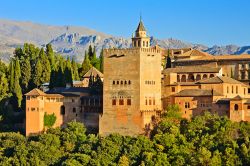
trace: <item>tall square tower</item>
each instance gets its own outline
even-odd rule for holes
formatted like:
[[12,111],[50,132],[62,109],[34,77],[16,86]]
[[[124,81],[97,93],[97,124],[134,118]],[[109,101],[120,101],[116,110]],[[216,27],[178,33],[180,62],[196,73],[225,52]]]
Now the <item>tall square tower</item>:
[[99,133],[102,135],[107,135],[113,133],[118,133],[124,135],[136,135],[143,134],[145,129],[148,128],[152,120],[157,113],[157,112],[161,110],[161,50],[156,47],[150,47],[150,38],[147,36],[145,28],[141,20],[135,34],[132,39],[132,48],[126,49],[104,49],[104,71],[103,102],[103,113],[100,118],[99,127]]

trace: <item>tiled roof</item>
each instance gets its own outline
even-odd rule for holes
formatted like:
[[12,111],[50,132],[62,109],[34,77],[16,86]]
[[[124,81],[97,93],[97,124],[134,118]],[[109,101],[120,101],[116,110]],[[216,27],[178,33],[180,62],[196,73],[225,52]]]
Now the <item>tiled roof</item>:
[[222,69],[220,68],[213,68],[209,67],[195,66],[184,66],[182,67],[170,68],[164,69],[163,73],[220,73],[218,72]]
[[27,96],[44,96],[47,94],[42,91],[36,88],[25,94]]
[[101,78],[103,78],[103,74],[98,70],[94,67],[91,67],[89,71],[83,76],[83,78],[87,78],[91,76],[92,76],[96,77],[97,75]]
[[203,96],[223,96],[214,90],[210,90],[196,89],[186,89],[184,90],[183,90],[173,96],[182,97],[188,97]]
[[209,54],[205,52],[200,51],[195,49],[193,49],[191,50],[179,55],[176,56],[179,57],[190,57],[188,56],[192,57],[190,56],[196,56],[210,58],[214,58],[214,56]]
[[138,26],[136,30],[136,32],[142,31],[146,31],[145,27],[144,26],[142,21],[140,21]]
[[72,93],[77,92],[84,93],[88,93],[90,92],[90,88],[84,87],[72,87],[68,88],[55,88],[46,92],[49,94],[51,94],[60,93],[58,94],[65,93]]
[[198,81],[197,84],[210,84],[217,83],[215,84],[222,83],[237,84],[241,84],[246,86],[248,85],[246,85],[241,82],[229,77],[221,76],[216,76],[216,77],[205,79]]

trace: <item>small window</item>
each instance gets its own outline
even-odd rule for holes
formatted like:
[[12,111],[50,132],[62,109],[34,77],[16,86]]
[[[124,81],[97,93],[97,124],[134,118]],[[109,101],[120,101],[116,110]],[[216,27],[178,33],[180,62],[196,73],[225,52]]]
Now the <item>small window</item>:
[[131,83],[130,79],[128,82],[129,86]]
[[236,94],[238,94],[238,86],[236,86]]
[[145,105],[148,105],[147,98],[145,100]]
[[31,111],[35,111],[36,109],[35,108],[31,108]]
[[246,88],[244,88],[244,94],[246,94]]
[[73,113],[77,112],[76,111],[76,108],[73,108]]
[[149,105],[153,104],[152,103],[151,99],[149,99]]
[[232,85],[232,93],[234,93],[234,87]]
[[127,105],[131,105],[131,99],[127,99]]
[[155,105],[155,98],[153,98],[153,105]]
[[250,105],[249,106],[248,104],[247,109],[250,109]]
[[185,108],[190,108],[190,103],[189,102],[185,102]]
[[119,105],[124,105],[124,100],[123,99],[119,99]]
[[171,90],[173,92],[175,92],[175,87],[172,87]]
[[115,81],[113,81],[113,85],[115,85]]
[[116,99],[112,99],[112,105],[116,105]]
[[239,107],[238,104],[235,104],[234,106],[234,110],[237,111],[238,111]]
[[25,99],[30,100],[30,96],[26,96],[28,97]]
[[125,81],[124,84],[127,84],[127,81]]
[[227,93],[229,93],[229,87],[227,85]]
[[121,81],[121,84],[123,84],[123,81]]
[[74,98],[73,100],[72,98],[72,102],[75,102]]
[[117,84],[119,84],[119,81],[117,81]]

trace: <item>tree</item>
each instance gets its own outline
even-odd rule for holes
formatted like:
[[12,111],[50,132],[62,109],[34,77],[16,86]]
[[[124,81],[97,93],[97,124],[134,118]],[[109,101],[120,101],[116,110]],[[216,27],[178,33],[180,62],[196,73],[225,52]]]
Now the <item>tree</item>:
[[11,92],[15,89],[14,88],[15,75],[14,60],[15,59],[12,59],[9,65],[9,88]]
[[103,53],[103,49],[102,48],[99,58],[100,66],[100,70],[103,74],[103,58],[104,60]]
[[41,83],[44,83],[49,82],[51,70],[51,68],[49,60],[45,53],[43,48],[42,47],[39,54],[39,58],[37,59],[39,59],[42,66],[42,72],[41,79]]
[[67,86],[67,84],[71,86],[73,86],[72,73],[71,62],[69,58],[68,57],[65,63],[66,63],[65,67],[66,65],[64,73],[64,78],[66,79],[64,79],[66,84]]
[[14,82],[14,86],[13,93],[14,97],[16,98],[18,107],[21,107],[22,97],[22,92],[19,81],[20,77],[21,77],[20,64],[18,59],[15,59],[15,74],[14,78],[15,78]]
[[56,121],[56,117],[54,113],[52,114],[47,114],[47,112],[45,112],[44,117],[44,127],[53,127],[53,125],[54,125]]
[[35,85],[35,87],[39,87],[42,83],[41,76],[42,78],[42,71],[43,73],[42,65],[39,59],[38,58],[37,64],[36,62],[35,68],[33,80],[33,82]]
[[20,81],[21,81],[20,83],[22,88],[24,92],[27,90],[31,77],[31,69],[30,62],[29,58],[23,59],[22,57],[21,59],[21,77]]
[[[92,47],[93,46],[89,45],[88,52],[89,60],[91,61],[93,57],[93,52]],[[85,55],[86,57],[86,52]]]
[[71,63],[72,70],[72,74],[73,80],[80,80],[79,76],[77,63],[75,61],[73,57]]
[[166,61],[166,68],[171,68],[171,61],[170,54],[170,50],[168,48],[168,53]]
[[53,49],[51,44],[47,44],[46,47],[46,53],[50,63],[51,67],[51,69],[54,69],[55,67],[55,58]]
[[87,53],[86,51],[85,54],[84,60],[82,64],[81,75],[82,78],[84,75],[85,74],[88,72],[91,67],[91,66],[88,54]]
[[96,57],[96,53],[95,46],[92,54],[92,58],[90,60],[91,65],[95,67],[96,69],[100,70],[100,62],[98,58]]
[[0,72],[0,101],[5,98],[8,94],[9,87],[8,86],[8,81],[4,73]]

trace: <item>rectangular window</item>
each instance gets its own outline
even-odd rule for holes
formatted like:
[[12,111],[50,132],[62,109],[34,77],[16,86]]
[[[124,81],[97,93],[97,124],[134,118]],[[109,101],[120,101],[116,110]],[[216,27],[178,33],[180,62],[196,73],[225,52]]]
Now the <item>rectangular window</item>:
[[116,99],[112,99],[112,105],[116,105]]
[[149,105],[153,104],[151,103],[151,99],[149,99]]
[[119,99],[119,105],[124,105],[124,100],[123,99]]
[[250,105],[249,106],[248,104],[247,109],[250,109]]
[[131,105],[131,99],[127,99],[127,105]]
[[147,97],[145,100],[145,105],[149,104],[147,102]]
[[27,95],[26,100],[30,100],[30,96],[28,96]]
[[155,99],[153,99],[153,105],[155,105]]
[[245,71],[242,71],[241,74],[241,79],[244,80],[245,78]]
[[190,108],[190,103],[189,102],[185,102],[185,108]]
[[171,90],[173,92],[175,92],[175,87],[172,87]]
[[36,109],[35,108],[31,108],[31,111],[35,111]]

